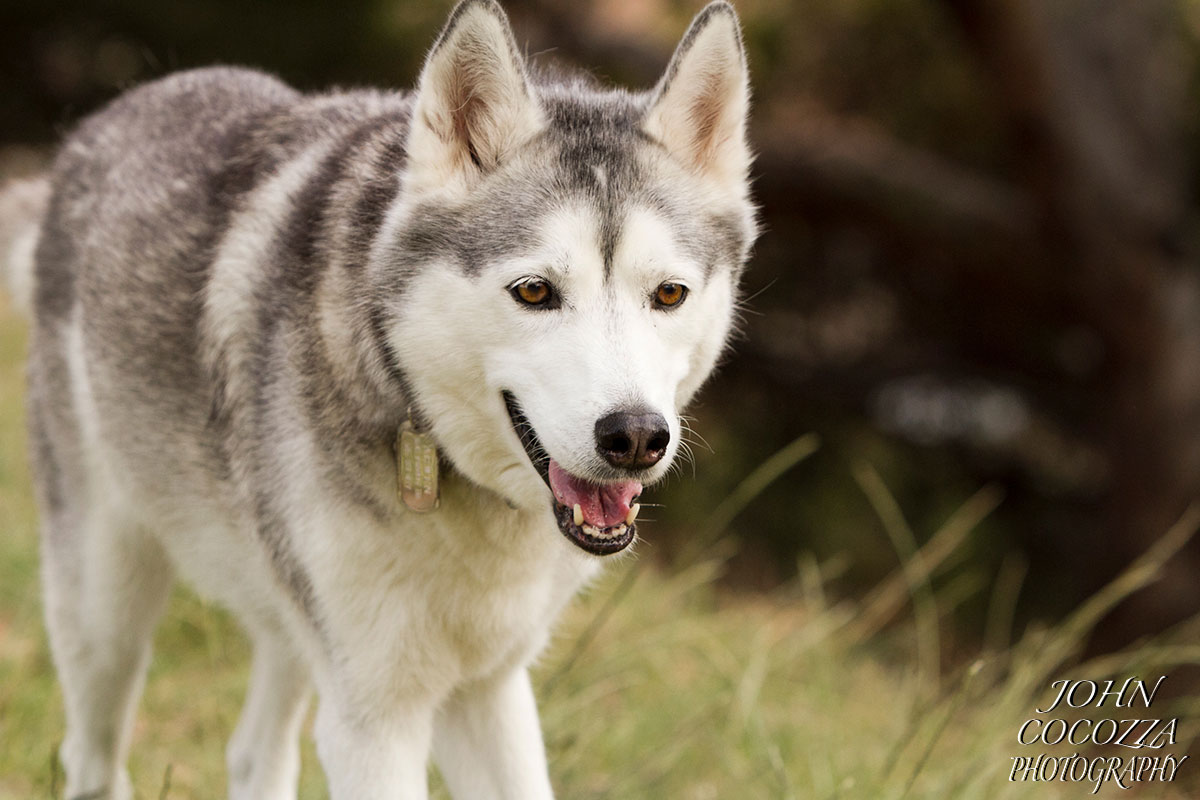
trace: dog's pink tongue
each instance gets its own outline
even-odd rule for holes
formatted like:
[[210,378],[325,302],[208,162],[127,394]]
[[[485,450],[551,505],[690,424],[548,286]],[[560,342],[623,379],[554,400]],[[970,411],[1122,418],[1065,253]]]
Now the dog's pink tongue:
[[558,502],[569,508],[580,505],[585,523],[597,528],[608,528],[624,521],[629,512],[632,500],[642,492],[642,484],[634,480],[610,484],[593,484],[569,474],[552,459],[549,463],[549,483]]

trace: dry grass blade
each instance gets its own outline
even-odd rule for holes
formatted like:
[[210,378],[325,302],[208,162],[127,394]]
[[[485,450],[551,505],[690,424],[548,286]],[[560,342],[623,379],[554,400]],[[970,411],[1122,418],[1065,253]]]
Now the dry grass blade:
[[[904,565],[878,587],[865,602],[864,607],[848,631],[852,639],[866,640],[880,630],[898,614],[908,599],[913,582],[926,583],[961,545],[976,527],[997,508],[1003,497],[1001,489],[995,486],[985,486],[965,502],[929,540],[909,558],[902,557]],[[891,500],[889,513],[894,520],[899,511]],[[870,482],[879,481],[877,475],[873,478],[863,478]],[[880,482],[871,490],[878,494]]]
[[879,474],[869,465],[861,464],[854,471],[855,479],[873,507],[902,563],[901,573],[913,601],[917,640],[919,686],[936,687],[940,670],[940,637],[936,598],[929,580],[930,568],[926,566],[919,552],[913,532],[894,497],[887,488]]
[[1012,643],[1013,622],[1022,585],[1028,572],[1028,561],[1022,554],[1009,554],[1001,564],[989,602],[984,635],[985,649],[994,653],[1006,652]]
[[974,680],[981,672],[984,665],[982,661],[977,661],[967,669],[960,689],[954,694],[943,713],[936,727],[917,760],[899,796],[898,800],[908,797],[922,771],[926,766],[935,748],[946,732],[955,716],[965,705]]
[[778,451],[758,466],[745,478],[736,487],[714,510],[694,541],[692,552],[705,550],[724,534],[733,520],[757,497],[770,485],[788,471],[815,453],[821,444],[817,434],[809,433],[799,437]]

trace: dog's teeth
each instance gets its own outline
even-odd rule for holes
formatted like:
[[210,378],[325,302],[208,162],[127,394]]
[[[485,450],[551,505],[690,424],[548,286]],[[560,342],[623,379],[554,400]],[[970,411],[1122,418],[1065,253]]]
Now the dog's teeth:
[[584,522],[584,516],[580,504],[575,504],[573,508],[573,521],[576,526],[582,526]]
[[633,525],[640,511],[640,504],[635,503],[631,506],[627,515],[624,521],[625,525]]
[[623,523],[612,527],[597,531],[595,535],[599,539],[610,540],[618,538],[624,535],[627,530],[627,526]]

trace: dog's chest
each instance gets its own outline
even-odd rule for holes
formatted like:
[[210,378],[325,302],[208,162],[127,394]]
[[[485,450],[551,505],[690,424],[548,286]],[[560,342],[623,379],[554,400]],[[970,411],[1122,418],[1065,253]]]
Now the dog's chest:
[[[448,657],[459,664],[465,677],[482,674],[512,663],[525,662],[544,646],[549,630],[565,604],[598,567],[594,562],[579,557],[555,539],[557,531],[528,529],[528,523],[500,516],[478,521],[479,528],[449,516],[441,522],[452,527],[440,531],[445,546],[426,566],[435,572],[429,573],[428,617]],[[465,547],[456,546],[465,538],[470,543]],[[522,547],[511,547],[514,542],[524,542]]]
[[549,516],[515,512],[502,503],[485,502],[447,486],[440,509],[426,515],[406,515],[395,527],[360,536],[345,528],[330,558],[316,560],[327,632],[335,642],[336,660],[352,663],[360,676],[391,674],[392,692],[401,698],[416,690],[433,696],[529,662],[545,645],[552,625],[567,602],[600,566],[599,561],[578,551],[562,538]]

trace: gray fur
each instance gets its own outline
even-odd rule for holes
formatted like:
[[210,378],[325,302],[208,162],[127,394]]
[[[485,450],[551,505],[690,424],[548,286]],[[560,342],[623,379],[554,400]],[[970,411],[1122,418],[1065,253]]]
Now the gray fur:
[[[342,508],[398,530],[406,516],[395,495],[394,436],[416,402],[407,366],[390,338],[413,277],[446,262],[471,281],[482,281],[497,258],[522,253],[548,216],[566,204],[585,205],[597,218],[607,281],[626,215],[637,206],[655,210],[707,273],[726,268],[735,283],[756,232],[744,196],[713,204],[680,190],[682,169],[642,128],[642,120],[675,75],[672,69],[653,93],[598,89],[582,78],[524,75],[546,123],[540,133],[490,171],[460,204],[415,203],[392,229],[385,224],[405,202],[406,148],[417,98],[404,92],[342,91],[304,96],[270,76],[248,70],[216,68],[180,73],[130,91],[85,121],[66,139],[31,216],[39,216],[28,398],[31,451],[43,519],[47,572],[77,579],[87,547],[81,527],[97,499],[88,492],[101,472],[153,507],[155,520],[183,519],[189,512],[248,521],[279,586],[319,641],[331,649],[321,597],[293,546],[286,500],[299,431],[320,445],[312,467]],[[267,242],[266,257],[248,265],[237,302],[251,310],[215,332],[204,313],[220,258],[247,226]],[[447,462],[446,497],[503,510],[503,499],[467,481]],[[436,54],[471,9],[503,15],[489,0],[466,0],[454,13],[432,53]],[[290,192],[270,207],[259,196],[295,172]],[[112,463],[97,464],[89,436],[103,442]],[[94,420],[77,408],[81,393],[96,411]],[[265,611],[261,627],[280,625]],[[718,3],[706,15],[733,11]],[[522,61],[508,31],[511,56]]]

